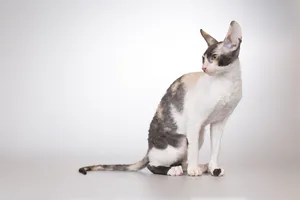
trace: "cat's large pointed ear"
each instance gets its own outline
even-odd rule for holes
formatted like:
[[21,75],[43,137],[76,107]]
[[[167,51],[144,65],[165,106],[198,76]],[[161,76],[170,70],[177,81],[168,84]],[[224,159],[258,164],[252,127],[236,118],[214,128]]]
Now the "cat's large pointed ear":
[[203,37],[207,43],[208,46],[210,46],[216,43],[218,43],[218,41],[207,33],[201,29],[200,28],[200,32]]
[[223,42],[224,42],[224,46],[231,49],[234,49],[238,47],[242,40],[242,31],[240,26],[236,21],[232,21],[230,24],[227,34]]

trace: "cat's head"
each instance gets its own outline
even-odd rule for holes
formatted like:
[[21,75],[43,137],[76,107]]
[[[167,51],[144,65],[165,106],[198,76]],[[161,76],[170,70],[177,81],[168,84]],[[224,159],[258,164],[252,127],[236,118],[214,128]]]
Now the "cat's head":
[[218,75],[231,70],[232,64],[237,60],[239,55],[240,47],[242,40],[242,34],[240,25],[236,21],[232,21],[230,24],[229,29],[224,40],[220,42],[201,29],[200,30],[201,34],[205,40],[208,46],[207,50],[204,53],[202,59],[202,70],[209,75],[213,76]]

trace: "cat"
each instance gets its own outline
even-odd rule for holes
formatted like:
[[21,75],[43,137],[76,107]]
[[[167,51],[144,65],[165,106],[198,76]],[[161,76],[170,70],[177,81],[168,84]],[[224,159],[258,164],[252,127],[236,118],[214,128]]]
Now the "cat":
[[[153,174],[175,176],[182,176],[185,172],[190,176],[199,176],[206,172],[214,176],[223,176],[225,171],[218,164],[218,160],[223,132],[227,121],[242,98],[242,83],[239,56],[242,39],[242,34],[240,25],[235,21],[231,21],[229,28],[224,40],[220,42],[200,28],[201,34],[208,46],[202,57],[202,72],[193,72],[185,74],[175,80],[166,91],[159,104],[150,125],[148,136],[148,150],[144,158],[140,161],[133,164],[101,165],[93,165],[80,168],[79,172],[85,175],[89,171],[137,171],[147,167]],[[210,126],[211,152],[209,164],[199,165],[198,160],[198,156],[204,140],[205,127]]]

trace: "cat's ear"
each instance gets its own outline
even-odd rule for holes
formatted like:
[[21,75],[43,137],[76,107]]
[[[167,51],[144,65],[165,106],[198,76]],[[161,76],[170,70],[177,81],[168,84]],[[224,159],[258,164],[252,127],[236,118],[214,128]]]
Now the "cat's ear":
[[232,21],[230,24],[228,31],[225,38],[223,42],[225,47],[229,48],[230,49],[236,49],[242,41],[242,33],[240,25],[235,21]]
[[208,46],[210,46],[216,43],[218,43],[218,41],[207,33],[201,29],[200,28],[200,32],[203,37],[207,43]]

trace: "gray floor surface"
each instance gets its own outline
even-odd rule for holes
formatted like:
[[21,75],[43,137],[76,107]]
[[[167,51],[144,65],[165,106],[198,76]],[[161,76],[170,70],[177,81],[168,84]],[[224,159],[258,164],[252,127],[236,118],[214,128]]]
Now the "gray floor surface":
[[93,172],[89,173],[85,176],[78,173],[77,168],[95,159],[78,160],[76,159],[24,158],[20,159],[6,158],[2,158],[0,168],[0,200],[21,199],[32,199],[78,200],[107,199],[114,199],[118,200],[127,199],[157,200],[166,199],[201,199],[214,200],[223,199],[230,200],[287,199],[287,200],[300,199],[299,186],[300,175],[298,166],[294,165],[288,166],[258,167],[227,167],[225,176],[221,178],[204,175],[200,177],[187,177],[189,176],[175,177],[153,175],[146,169],[139,172]]

